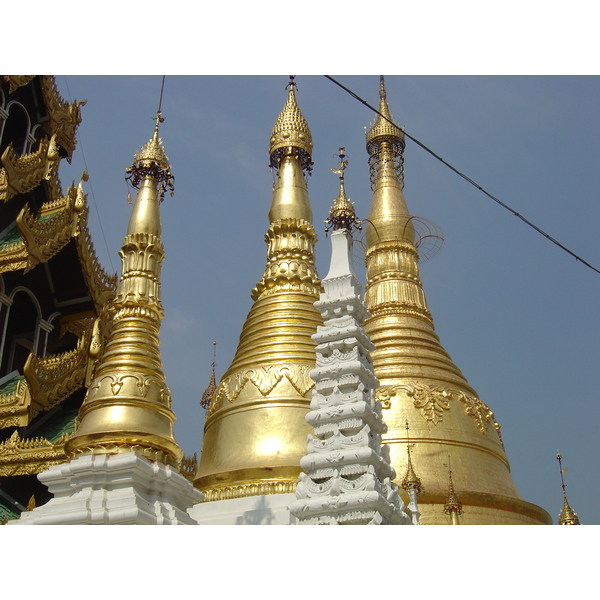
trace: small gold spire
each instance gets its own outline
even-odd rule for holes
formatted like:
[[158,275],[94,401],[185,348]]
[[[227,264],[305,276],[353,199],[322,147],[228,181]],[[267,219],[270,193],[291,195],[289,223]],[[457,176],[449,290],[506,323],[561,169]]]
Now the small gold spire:
[[568,502],[566,492],[566,486],[563,475],[567,472],[567,468],[563,469],[562,466],[562,457],[557,449],[557,459],[559,463],[559,467],[561,479],[561,485],[563,492],[563,508],[559,516],[559,525],[580,525],[580,522],[577,513],[573,511]]
[[213,343],[213,359],[211,377],[209,384],[202,395],[201,404],[202,408],[207,409],[217,388],[216,383],[215,368],[216,370],[216,346],[217,344],[215,340]]
[[277,169],[283,156],[293,148],[300,159],[302,169],[308,173],[312,170],[312,162],[311,158],[313,145],[311,133],[306,120],[298,107],[295,96],[295,90],[297,86],[294,76],[290,76],[290,80],[286,88],[288,92],[288,98],[285,106],[275,122],[271,135],[269,153],[271,159],[270,166]]
[[444,507],[444,513],[451,516],[453,526],[459,524],[458,516],[462,515],[462,504],[459,500],[455,492],[452,479],[452,473],[450,463],[450,454],[449,457],[448,467],[449,475],[449,480],[448,495]]
[[411,450],[414,445],[409,442],[409,424],[407,419],[406,421],[407,449],[408,459],[407,470],[401,484],[401,488],[407,491],[410,489],[415,489],[418,493],[422,492],[422,487],[420,479],[417,476],[414,470],[411,458]]
[[325,221],[326,226],[325,230],[326,234],[332,227],[335,230],[343,229],[350,230],[353,226],[360,230],[362,227],[359,220],[357,219],[353,203],[346,197],[344,179],[344,173],[349,163],[345,153],[345,147],[339,147],[339,154],[338,169],[331,169],[331,171],[339,175],[340,183],[340,189],[338,197],[334,201],[332,208],[331,206],[329,217]]

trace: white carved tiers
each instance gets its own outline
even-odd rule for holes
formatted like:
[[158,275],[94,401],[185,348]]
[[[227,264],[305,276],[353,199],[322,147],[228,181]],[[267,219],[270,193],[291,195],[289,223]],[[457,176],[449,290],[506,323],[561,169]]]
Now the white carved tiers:
[[9,525],[80,524],[145,524],[194,525],[198,523],[187,512],[194,504],[202,501],[203,495],[174,468],[155,461],[150,461],[134,452],[110,455],[83,455],[64,464],[55,465],[39,475],[40,481],[47,485],[54,497],[47,503],[29,512],[23,512],[18,520],[8,521]]
[[313,428],[313,434],[308,436],[307,453],[300,463],[303,470],[296,488],[296,500],[289,509],[299,524],[411,524],[396,485],[391,482],[396,475],[390,463],[388,446],[381,446],[381,435],[388,429],[382,419],[381,403],[375,400],[375,391],[379,384],[374,375],[370,352],[374,347],[361,325],[369,314],[360,298],[361,287],[354,273],[351,255],[352,245],[351,235],[345,228],[332,232],[332,256],[329,274],[322,282],[324,291],[315,305],[325,322],[312,337],[316,344],[316,367],[310,374],[315,383],[311,404],[306,420]]

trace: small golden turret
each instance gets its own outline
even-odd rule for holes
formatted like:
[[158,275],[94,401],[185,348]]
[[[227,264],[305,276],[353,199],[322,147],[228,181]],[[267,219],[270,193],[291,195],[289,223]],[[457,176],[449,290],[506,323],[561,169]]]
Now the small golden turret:
[[410,420],[415,446],[412,458],[417,460],[424,490],[418,498],[422,524],[444,524],[440,509],[444,504],[447,486],[443,464],[448,453],[452,456],[455,478],[460,485],[462,502],[469,505],[468,518],[475,523],[550,523],[551,519],[545,510],[523,501],[512,480],[498,425],[492,411],[480,399],[440,343],[428,308],[419,273],[416,231],[403,194],[403,169],[404,133],[398,126],[386,120],[392,118],[387,103],[384,78],[380,77],[380,115],[366,135],[373,196],[366,229],[366,253],[367,279],[365,301],[371,316],[365,323],[365,328],[375,346],[372,355],[376,376],[381,383],[376,395],[384,407],[383,417],[389,429],[382,439],[389,445],[392,465],[399,475],[407,471],[405,422]]
[[213,362],[211,366],[211,376],[209,384],[205,390],[202,395],[200,405],[201,403],[202,408],[207,409],[209,406],[217,386],[216,385],[216,340],[213,344]]
[[422,486],[421,481],[414,471],[411,456],[411,450],[414,445],[410,443],[409,436],[409,425],[407,420],[406,422],[407,450],[407,468],[400,487],[405,490],[413,489],[420,493],[422,490]]
[[444,504],[444,514],[449,515],[451,519],[451,525],[460,525],[458,516],[462,515],[462,504],[459,500],[455,492],[452,477],[452,472],[450,464],[450,455],[449,457],[448,470],[449,476],[448,491],[448,495]]
[[270,225],[265,238],[267,245],[267,264],[263,277],[252,292],[253,305],[244,324],[234,359],[220,381],[208,407],[200,465],[194,484],[205,493],[205,501],[266,494],[293,492],[300,472],[300,458],[305,455],[307,434],[311,431],[305,420],[310,404],[310,392],[314,384],[309,374],[315,363],[315,345],[311,337],[322,320],[314,305],[322,289],[314,262],[315,234],[305,178],[311,167],[312,142],[309,128],[296,103],[295,80],[290,78],[287,102],[276,122],[270,138],[270,165],[278,171],[269,212]]
[[559,467],[561,479],[561,485],[563,492],[563,507],[561,512],[559,515],[558,525],[580,525],[580,522],[577,513],[573,511],[568,502],[566,492],[566,486],[563,475],[568,470],[562,468],[562,457],[557,450],[557,459],[559,463]]
[[74,435],[66,444],[66,452],[73,457],[83,454],[113,454],[134,451],[150,459],[177,466],[183,455],[173,436],[174,413],[171,409],[171,398],[162,369],[159,346],[159,332],[163,311],[160,295],[160,269],[164,257],[159,206],[166,190],[173,191],[173,176],[158,133],[159,123],[163,119],[158,111],[153,137],[134,158],[133,166],[127,170],[129,180],[138,191],[120,254],[122,261],[122,274],[115,299],[112,329],[104,352],[79,413],[80,424]]

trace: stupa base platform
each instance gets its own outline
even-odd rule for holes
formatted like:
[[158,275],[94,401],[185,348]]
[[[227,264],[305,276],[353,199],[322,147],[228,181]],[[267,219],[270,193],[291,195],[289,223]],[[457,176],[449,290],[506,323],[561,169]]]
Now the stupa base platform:
[[54,524],[59,525],[104,524],[179,525],[194,525],[198,523],[188,514],[188,509],[203,499],[202,494],[184,477],[176,470],[161,463],[151,461],[133,452],[113,455],[86,455],[78,457],[67,463],[53,466],[38,476],[39,480],[47,486],[54,497],[44,505],[22,514],[18,520],[8,521],[10,525],[28,524],[37,525]]

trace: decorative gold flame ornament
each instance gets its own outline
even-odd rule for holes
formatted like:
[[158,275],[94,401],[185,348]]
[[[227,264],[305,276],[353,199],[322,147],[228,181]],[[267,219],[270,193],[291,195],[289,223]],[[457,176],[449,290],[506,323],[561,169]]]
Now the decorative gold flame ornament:
[[159,206],[166,190],[173,191],[173,179],[169,163],[158,135],[159,123],[162,119],[159,110],[153,136],[135,157],[133,166],[127,170],[129,180],[138,191],[120,254],[122,261],[122,275],[114,302],[113,327],[103,355],[80,411],[80,425],[66,446],[67,453],[73,457],[84,454],[114,454],[134,451],[149,459],[177,466],[183,455],[173,436],[174,413],[171,409],[171,398],[162,369],[159,347],[159,332],[163,311],[160,296],[160,269],[164,257]]
[[433,324],[420,279],[415,233],[403,193],[403,168],[404,134],[399,127],[388,122],[390,117],[383,76],[380,80],[380,114],[366,136],[373,195],[366,231],[366,252],[367,280],[365,300],[371,316],[365,323],[365,328],[376,348],[372,355],[376,376],[381,384],[377,394],[384,408],[384,417],[389,432],[382,437],[390,448],[392,465],[399,475],[408,471],[404,425],[407,420],[411,422],[411,441],[416,443],[411,457],[418,468],[424,491],[418,496],[422,524],[444,524],[443,508],[447,491],[446,469],[442,466],[450,454],[454,468],[453,475],[464,506],[463,523],[500,524],[551,523],[551,518],[543,509],[523,501],[512,480],[498,425],[492,411],[482,402],[441,345]]
[[305,420],[310,404],[310,392],[314,384],[309,375],[315,364],[315,344],[310,337],[323,322],[314,305],[322,288],[314,262],[314,247],[316,240],[305,177],[310,172],[312,145],[310,130],[296,103],[294,77],[288,85],[287,102],[272,131],[269,149],[271,164],[277,173],[269,215],[270,225],[265,237],[268,247],[265,273],[252,292],[253,305],[244,324],[234,359],[220,381],[208,407],[200,465],[194,484],[205,493],[205,501],[275,493],[293,493],[300,470],[300,458],[305,454],[307,434],[311,431]]

